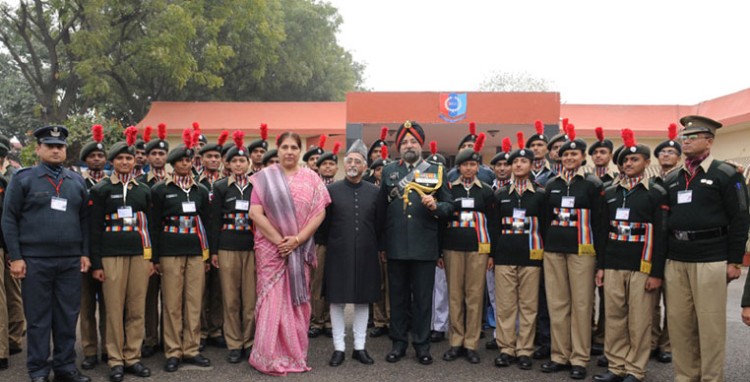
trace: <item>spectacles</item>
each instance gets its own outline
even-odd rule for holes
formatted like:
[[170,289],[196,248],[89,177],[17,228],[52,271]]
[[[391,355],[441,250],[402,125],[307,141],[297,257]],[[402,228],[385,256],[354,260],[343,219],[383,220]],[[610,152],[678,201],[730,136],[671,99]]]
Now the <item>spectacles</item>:
[[353,164],[360,165],[364,164],[364,161],[360,160],[362,159],[350,158],[346,158],[345,160],[345,164]]
[[699,133],[695,133],[691,134],[681,135],[680,138],[683,141],[691,140],[690,141],[699,139],[700,138],[706,138],[706,136]]

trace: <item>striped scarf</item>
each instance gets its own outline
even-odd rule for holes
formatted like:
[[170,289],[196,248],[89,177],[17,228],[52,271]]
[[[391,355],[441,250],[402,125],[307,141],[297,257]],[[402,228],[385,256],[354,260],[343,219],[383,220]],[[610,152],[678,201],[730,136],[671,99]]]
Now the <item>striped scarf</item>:
[[472,186],[475,180],[474,177],[470,178],[467,179],[467,178],[462,177],[461,180],[462,183],[464,188],[467,190],[471,189]]
[[608,168],[607,166],[595,166],[595,175],[600,178],[601,178],[607,174]]
[[544,159],[534,159],[533,163],[532,164],[532,171],[538,172],[544,169],[546,162],[546,160]]
[[529,183],[527,179],[515,179],[514,181],[514,185],[515,191],[519,194],[517,195],[522,195],[526,190],[528,186],[528,182]]
[[42,166],[48,176],[55,180],[59,178],[63,171],[63,167],[58,165],[50,165],[42,162]]
[[244,189],[247,185],[249,182],[249,177],[246,175],[238,175],[240,176],[235,175],[235,182],[239,188]]
[[561,169],[563,170],[559,173],[561,178],[568,184],[570,184],[573,180],[577,174],[577,170],[571,170]]
[[699,157],[693,158],[686,158],[685,163],[685,167],[689,172],[692,176],[695,172],[702,162],[707,158],[710,153],[707,153]]
[[321,175],[321,178],[323,182],[325,185],[329,185],[335,182],[335,178],[333,177],[326,177]]
[[121,183],[126,184],[128,184],[134,177],[132,173],[124,174],[118,172],[117,174],[116,172],[117,177]]
[[644,176],[641,173],[641,175],[634,177],[625,177],[622,182],[621,185],[628,190],[630,190],[637,186],[643,180]]
[[495,180],[493,184],[493,189],[496,190],[509,184],[510,184],[511,180],[510,178],[506,179],[502,179],[504,180],[496,179]]
[[158,181],[163,181],[167,174],[165,169],[163,168],[152,168],[150,173],[154,175],[152,176]]
[[551,171],[555,174],[560,174],[563,170],[563,166],[561,162],[555,162],[551,164]]
[[203,172],[202,176],[210,182],[208,183],[213,185],[217,180],[221,179],[221,173],[218,171],[211,171],[207,170]]
[[143,169],[140,167],[134,167],[134,168],[131,173],[133,177],[138,177],[142,175],[143,175]]
[[190,175],[182,176],[173,173],[172,178],[173,182],[177,185],[182,189],[185,190],[189,190],[193,184],[194,182],[193,178]]
[[105,176],[106,175],[104,171],[102,170],[88,170],[88,176],[97,183],[102,180]]

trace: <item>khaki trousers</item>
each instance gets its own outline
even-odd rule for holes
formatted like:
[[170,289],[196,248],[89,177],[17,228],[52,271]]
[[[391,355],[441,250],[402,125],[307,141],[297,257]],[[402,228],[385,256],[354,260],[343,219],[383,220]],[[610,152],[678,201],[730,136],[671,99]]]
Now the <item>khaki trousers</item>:
[[20,349],[26,330],[26,323],[21,290],[21,281],[13,278],[10,273],[9,267],[4,265],[7,264],[8,256],[4,251],[0,249],[2,254],[4,273],[3,271],[4,285],[0,282],[0,288],[4,289],[7,311],[7,330],[8,346]]
[[254,251],[232,251],[218,250],[219,266],[223,303],[223,330],[228,349],[232,350],[249,349],[253,345],[255,330],[256,279]]
[[[106,344],[106,332],[105,328],[106,316],[106,309],[102,291],[102,283],[92,278],[91,272],[82,273],[80,316],[79,320],[81,336],[81,343],[84,356],[96,356],[98,348],[99,340],[98,334],[101,334],[102,351],[104,351],[104,344]],[[99,319],[97,325],[97,303],[98,307]]]
[[673,344],[673,363],[676,382],[699,381],[724,381],[723,369],[725,358],[727,286],[726,277],[726,261],[703,263],[692,263],[667,260],[665,270],[667,309],[670,337]]
[[[496,341],[501,352],[516,357],[533,355],[534,349],[534,341],[536,326],[541,267],[499,265],[494,268],[496,316],[497,329],[496,334]],[[518,318],[518,328],[515,326]]]
[[163,327],[164,335],[165,357],[170,358],[194,357],[199,354],[200,334],[200,315],[205,274],[205,263],[200,256],[167,256],[160,258],[162,277],[162,290],[164,313],[164,320]]
[[650,275],[635,271],[618,270],[606,269],[604,277],[604,296],[606,320],[607,327],[605,333],[604,352],[609,362],[609,370],[613,373],[623,377],[630,373],[641,381],[645,378],[646,368],[650,355],[650,348],[653,301],[658,295],[658,291],[645,291],[645,285]]
[[[149,278],[146,297],[145,318],[145,330],[144,345],[152,347],[157,345],[163,341],[163,306],[160,306],[159,301],[161,293],[161,275],[155,274]],[[160,325],[162,328],[161,336],[159,330]]]
[[[6,276],[4,271],[0,271],[0,359],[8,359],[9,355],[8,315],[8,307],[5,286],[5,278]],[[0,260],[3,268],[7,268],[4,249],[0,248]]]
[[331,328],[329,306],[322,294],[324,275],[326,248],[325,246],[320,245],[316,246],[317,266],[311,270],[311,319],[310,328],[315,328],[320,329],[327,328]]
[[[652,321],[651,340],[651,350],[659,350],[663,352],[671,352],[671,345],[669,337],[668,322],[665,311],[663,326],[662,325],[662,298],[665,297],[664,291],[665,287],[659,288],[658,297],[654,299],[654,305]],[[664,306],[666,309],[666,298],[664,298]]]
[[373,304],[373,322],[375,327],[388,327],[390,319],[390,305],[387,272],[387,262],[385,263],[381,262],[381,300]]
[[221,286],[220,273],[218,269],[211,267],[206,274],[201,314],[201,338],[205,339],[209,337],[213,338],[222,336],[223,318],[224,313],[222,301],[222,290]]
[[593,298],[595,263],[595,256],[549,252],[544,252],[544,268],[545,286],[551,326],[551,360],[558,363],[586,367],[590,358],[591,338],[592,334],[591,321],[593,306]]
[[144,333],[143,329],[145,312],[145,299],[148,285],[150,261],[140,256],[116,256],[110,257],[104,256],[102,262],[105,278],[103,285],[103,291],[106,302],[107,317],[106,324],[106,350],[109,358],[108,362],[109,368],[120,365],[130,366],[140,361]]
[[488,255],[475,252],[468,252],[444,250],[444,257],[449,297],[450,337],[450,343],[452,347],[461,346],[469,350],[477,350],[481,330],[482,312],[484,297],[485,279]]

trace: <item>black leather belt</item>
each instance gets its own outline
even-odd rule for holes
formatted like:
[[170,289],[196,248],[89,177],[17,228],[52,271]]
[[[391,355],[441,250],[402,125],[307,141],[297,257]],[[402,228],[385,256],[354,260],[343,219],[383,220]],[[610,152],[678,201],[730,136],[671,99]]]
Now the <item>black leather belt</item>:
[[187,220],[183,219],[179,219],[181,220],[167,220],[164,222],[165,226],[168,226],[181,228],[185,229],[186,228],[193,228],[195,225],[195,221],[192,219]]
[[105,220],[105,222],[106,226],[111,227],[129,227],[136,226],[137,224],[137,220],[136,216],[131,218],[121,218],[117,219]]
[[721,227],[717,228],[703,230],[685,231],[673,230],[672,233],[674,237],[678,240],[683,241],[689,241],[704,240],[723,236],[728,233],[728,227]]

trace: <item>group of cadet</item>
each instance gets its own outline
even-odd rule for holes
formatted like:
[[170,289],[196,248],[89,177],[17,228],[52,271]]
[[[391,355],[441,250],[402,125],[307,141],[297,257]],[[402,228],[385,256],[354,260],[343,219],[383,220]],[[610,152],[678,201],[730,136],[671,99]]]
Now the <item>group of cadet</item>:
[[[535,122],[536,133],[526,139],[519,131],[516,147],[505,137],[501,150],[485,166],[481,152],[487,137],[473,126],[460,143],[454,169],[449,169],[435,142],[430,142],[430,155],[423,159],[425,132],[417,122],[407,121],[396,132],[397,161],[389,158],[386,127],[369,149],[357,140],[344,157],[344,179],[337,179],[339,146],[325,152],[325,136],[301,156],[305,166],[317,172],[331,196],[325,219],[315,234],[317,265],[310,276],[310,339],[325,333],[335,340],[330,366],[344,363],[344,303],[354,303],[354,359],[365,364],[375,363],[364,348],[368,319],[374,324],[370,337],[389,335],[393,346],[385,361],[398,363],[412,343],[419,364],[432,364],[430,344],[447,337],[451,347],[441,356],[446,362],[462,358],[480,364],[478,349],[484,321],[494,322],[496,328],[486,348],[499,350],[494,366],[533,369],[533,359],[549,359],[540,365],[544,374],[568,370],[572,379],[584,379],[591,354],[604,354],[598,361],[608,372],[592,377],[596,381],[642,381],[650,357],[673,363],[676,381],[723,380],[727,282],[738,278],[750,226],[746,181],[735,166],[712,158],[710,151],[719,123],[701,116],[682,117],[679,140],[676,124],[669,127],[669,138],[653,149],[638,143],[631,129],[622,130],[623,145],[616,148],[598,127],[597,140],[588,146],[565,119],[560,134],[546,136],[542,122]],[[212,362],[200,352],[211,345],[228,349],[227,362],[238,363],[253,351],[256,322],[255,228],[249,212],[253,186],[250,176],[280,161],[276,150],[268,150],[266,125],[261,125],[261,138],[244,145],[244,132],[222,132],[217,142],[208,142],[197,124],[183,132],[183,144],[170,150],[163,123],[152,140],[153,129],[147,126],[138,140],[136,127],[125,129],[125,140],[105,148],[101,126],[92,127],[92,139],[80,152],[87,169],[79,174],[64,167],[68,130],[59,125],[36,129],[38,165],[0,179],[3,191],[3,254],[10,262],[4,283],[8,319],[0,318],[0,368],[7,368],[8,353],[20,352],[24,313],[27,324],[27,369],[33,382],[47,381],[52,370],[57,381],[89,381],[75,366],[75,336],[79,313],[84,370],[107,361],[111,381],[122,381],[126,374],[149,378],[151,371],[140,361],[163,348],[166,372],[176,371],[183,362],[207,368]],[[659,174],[648,175],[652,153],[659,163]],[[595,291],[599,293],[598,319],[594,313]],[[8,150],[0,138],[0,162]],[[54,343],[54,356],[50,359],[50,335]],[[661,325],[662,301],[667,313]],[[585,166],[588,153],[594,166]]]

